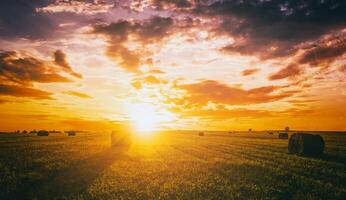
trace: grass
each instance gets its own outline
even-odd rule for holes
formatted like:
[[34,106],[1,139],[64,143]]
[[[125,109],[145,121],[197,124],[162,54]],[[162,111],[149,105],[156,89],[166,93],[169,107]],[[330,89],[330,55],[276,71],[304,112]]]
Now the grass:
[[198,132],[168,132],[159,134],[151,139],[139,141],[135,141],[131,148],[125,152],[120,149],[110,148],[109,134],[80,134],[74,137],[69,137],[57,134],[46,137],[38,137],[34,135],[8,134],[0,134],[0,199],[346,199],[346,133],[321,133],[326,143],[325,155],[320,158],[299,157],[287,154],[287,140],[277,139],[277,134],[272,135],[262,132],[242,133],[206,132],[205,136],[198,136]]

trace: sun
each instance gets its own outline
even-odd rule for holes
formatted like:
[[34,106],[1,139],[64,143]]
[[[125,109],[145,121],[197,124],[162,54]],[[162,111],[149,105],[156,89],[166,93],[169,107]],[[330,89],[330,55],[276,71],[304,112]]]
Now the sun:
[[154,106],[150,104],[144,103],[140,103],[142,104],[138,104],[132,105],[129,113],[129,117],[133,127],[137,133],[141,135],[145,135],[152,134],[158,128],[160,121],[160,116],[158,115]]

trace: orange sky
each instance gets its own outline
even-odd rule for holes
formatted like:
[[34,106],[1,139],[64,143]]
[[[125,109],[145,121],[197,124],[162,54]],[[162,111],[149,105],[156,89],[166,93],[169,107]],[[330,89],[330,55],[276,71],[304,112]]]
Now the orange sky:
[[137,1],[54,1],[28,1],[28,6],[9,1],[0,4],[0,131],[43,129],[111,130],[127,125],[139,128],[176,129],[243,130],[281,129],[288,125],[292,129],[315,130],[346,130],[346,3],[342,1],[335,5],[329,0],[322,2],[305,1],[304,5],[298,1],[267,2],[213,1],[206,3],[185,0]]

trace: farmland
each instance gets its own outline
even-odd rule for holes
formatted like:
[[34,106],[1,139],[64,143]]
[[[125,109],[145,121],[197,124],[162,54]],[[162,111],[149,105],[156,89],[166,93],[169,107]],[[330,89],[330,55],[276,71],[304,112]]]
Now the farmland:
[[287,154],[287,139],[277,139],[277,134],[270,135],[265,132],[247,132],[237,133],[215,132],[205,132],[205,136],[198,136],[198,132],[162,132],[150,138],[134,141],[130,149],[126,151],[110,147],[109,134],[103,133],[85,133],[72,137],[68,137],[64,134],[52,134],[46,138],[28,134],[0,134],[0,199],[346,199],[346,133],[321,133],[326,142],[325,155],[319,158],[303,157]]

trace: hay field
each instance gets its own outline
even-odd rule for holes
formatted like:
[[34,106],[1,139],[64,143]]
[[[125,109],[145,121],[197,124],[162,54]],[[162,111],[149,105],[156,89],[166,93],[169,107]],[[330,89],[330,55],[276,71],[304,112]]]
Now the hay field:
[[115,148],[110,148],[109,134],[80,134],[75,137],[57,134],[46,137],[39,137],[29,134],[25,135],[5,134],[0,134],[0,199],[346,199],[346,133],[322,133],[326,143],[325,155],[321,158],[300,157],[287,154],[287,140],[277,139],[277,134],[271,135],[264,132],[239,133],[213,132],[205,132],[205,136],[198,136],[198,132],[167,132],[158,134],[150,139],[135,141],[130,150],[124,152]]

